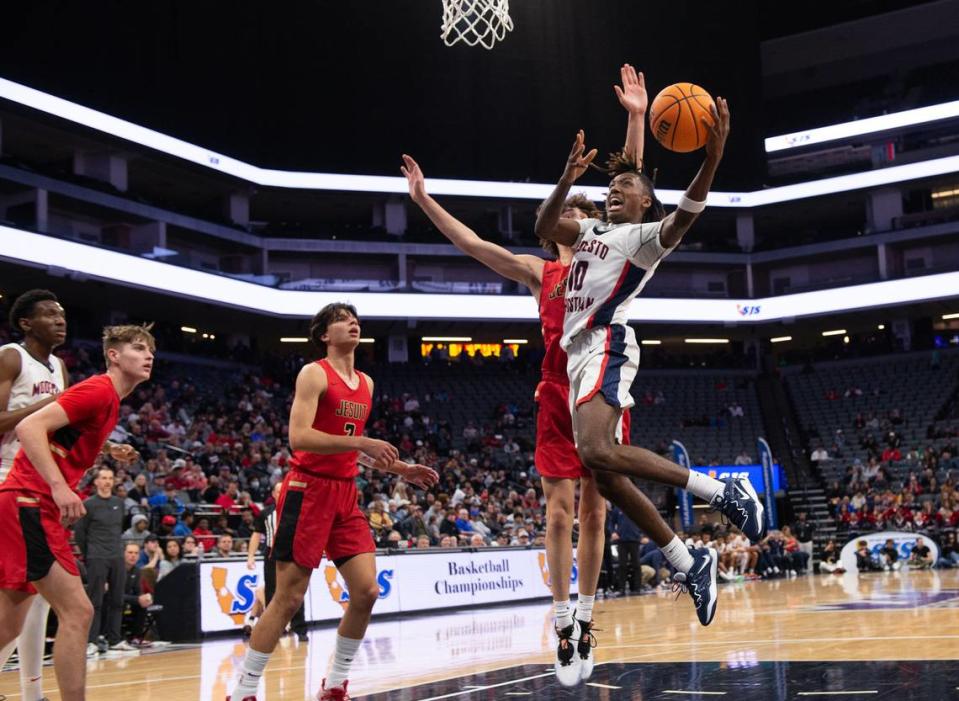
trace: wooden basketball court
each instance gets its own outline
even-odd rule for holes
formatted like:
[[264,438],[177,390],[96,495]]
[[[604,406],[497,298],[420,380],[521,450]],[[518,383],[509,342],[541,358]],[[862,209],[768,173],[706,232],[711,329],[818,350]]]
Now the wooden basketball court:
[[[528,696],[543,698],[652,699],[664,698],[795,699],[828,695],[837,698],[959,699],[959,571],[901,572],[854,576],[815,576],[721,586],[718,613],[709,628],[699,626],[687,594],[676,600],[666,592],[596,602],[597,666],[590,684],[571,690],[559,688],[551,674],[552,612],[548,602],[374,621],[355,664],[350,690],[354,698],[370,695],[377,700],[495,699]],[[224,701],[245,648],[238,638],[214,638],[200,645],[141,653],[115,653],[89,662],[89,699],[96,701]],[[259,701],[301,701],[317,689],[332,649],[333,627],[312,629],[308,645],[285,637],[268,667]],[[20,698],[16,672],[0,673],[0,690],[10,701]],[[45,689],[51,700],[57,699],[52,667],[45,669]]]

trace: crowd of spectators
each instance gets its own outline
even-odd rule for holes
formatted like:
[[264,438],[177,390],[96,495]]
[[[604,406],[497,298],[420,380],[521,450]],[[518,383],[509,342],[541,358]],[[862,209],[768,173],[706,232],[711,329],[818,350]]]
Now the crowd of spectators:
[[[959,525],[959,447],[959,421],[938,421],[926,429],[926,445],[909,445],[901,437],[901,428],[906,420],[901,411],[895,408],[883,414],[865,411],[855,415],[856,436],[846,436],[840,428],[835,431],[828,449],[821,440],[815,443],[809,457],[817,471],[842,476],[826,481],[825,493],[830,513],[835,522],[837,539],[844,542],[861,533],[886,530],[921,533],[937,542],[944,556],[937,565],[950,568],[959,562],[959,556],[952,558],[956,529]],[[863,390],[852,385],[830,398],[836,401],[863,397]],[[898,568],[903,563],[885,557],[872,560],[867,569]],[[837,471],[833,468],[838,460],[846,467]]]

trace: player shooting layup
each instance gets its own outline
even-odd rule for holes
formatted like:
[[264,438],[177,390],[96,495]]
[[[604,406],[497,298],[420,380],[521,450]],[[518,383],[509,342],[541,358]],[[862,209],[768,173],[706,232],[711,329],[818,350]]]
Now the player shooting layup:
[[655,272],[660,262],[675,248],[703,209],[729,133],[729,113],[726,101],[718,97],[712,124],[703,120],[709,132],[704,163],[673,213],[663,217],[650,180],[628,158],[611,160],[611,180],[607,196],[606,221],[560,218],[571,185],[584,173],[597,153],[595,149],[585,154],[584,133],[578,133],[561,180],[537,217],[536,234],[575,249],[567,285],[564,333],[561,344],[569,356],[570,406],[577,448],[584,464],[594,472],[598,490],[618,506],[657,543],[692,595],[702,625],[709,625],[715,612],[717,556],[713,548],[688,549],[672,531],[650,500],[630,482],[628,475],[686,489],[719,509],[755,543],[766,535],[763,508],[748,480],[731,478],[722,482],[679,466],[646,449],[618,444],[614,438],[621,413],[634,404],[629,391],[638,369],[639,349],[633,330],[626,324],[628,307]]

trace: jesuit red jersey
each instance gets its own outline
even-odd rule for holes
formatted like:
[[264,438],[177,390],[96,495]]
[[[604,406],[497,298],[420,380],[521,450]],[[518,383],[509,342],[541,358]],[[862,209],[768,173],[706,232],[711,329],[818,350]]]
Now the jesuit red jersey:
[[[325,394],[318,400],[312,428],[331,435],[362,436],[371,410],[372,400],[366,375],[357,370],[358,382],[357,388],[350,388],[324,358],[317,363],[326,374],[328,384]],[[302,451],[294,451],[290,464],[293,470],[318,476],[340,478],[355,478],[358,473],[356,451],[325,455]]]
[[[68,486],[74,490],[82,477],[94,463],[108,437],[117,423],[120,400],[112,381],[107,374],[99,374],[72,386],[58,396],[56,400],[68,416],[70,423],[49,436],[49,448]],[[13,466],[8,477],[0,486],[0,491],[24,491],[51,496],[50,486],[37,471],[21,448],[15,458]]]
[[567,355],[562,349],[559,342],[562,337],[565,313],[565,301],[566,281],[570,268],[557,261],[549,261],[544,264],[539,305],[539,313],[545,349],[545,354],[541,368],[542,380],[557,382],[568,386]]

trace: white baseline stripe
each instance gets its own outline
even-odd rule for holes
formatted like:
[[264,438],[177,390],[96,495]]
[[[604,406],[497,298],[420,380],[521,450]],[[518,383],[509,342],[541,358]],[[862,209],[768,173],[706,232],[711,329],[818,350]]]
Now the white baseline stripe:
[[833,696],[856,695],[870,695],[879,694],[878,690],[849,690],[845,691],[823,691],[801,692],[797,692],[797,696]]
[[445,699],[472,693],[516,684],[522,682],[554,675],[553,671],[543,674],[535,675],[486,686],[472,687],[462,691],[421,699],[418,701],[438,701],[441,699]]
[[[538,320],[538,309],[533,297],[504,295],[309,292],[277,289],[239,280],[0,225],[0,258],[73,271],[94,278],[286,318],[310,318],[318,309],[333,301],[349,301],[357,306],[364,318],[403,319]],[[640,299],[630,306],[630,322],[754,323],[772,321],[959,296],[959,272],[953,272],[751,300],[685,299]]]

